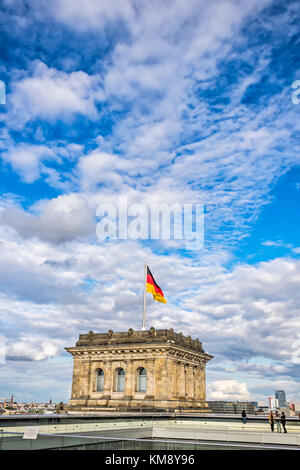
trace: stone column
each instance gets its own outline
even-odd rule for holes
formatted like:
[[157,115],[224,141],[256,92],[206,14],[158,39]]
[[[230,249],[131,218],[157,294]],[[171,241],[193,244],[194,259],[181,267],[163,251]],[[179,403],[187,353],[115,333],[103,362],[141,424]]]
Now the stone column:
[[187,399],[194,399],[194,381],[193,366],[191,365],[187,365],[186,368],[186,393]]
[[172,398],[172,400],[176,400],[178,397],[178,377],[177,372],[178,374],[178,368],[177,361],[173,359],[170,359],[169,364],[169,368],[171,379],[170,384],[169,382],[170,390],[170,398]]
[[177,361],[175,361],[175,368],[174,366],[175,374],[175,380],[174,387],[175,385],[174,396],[177,400],[179,396],[179,391],[180,373],[180,363]]
[[205,384],[203,381],[203,366],[200,366],[199,364],[199,366],[195,368],[195,392],[196,390],[195,398],[198,402],[202,402],[205,401]]
[[125,373],[126,371],[125,380],[125,396],[128,398],[132,398],[134,389],[134,381],[135,377],[133,375],[133,371],[132,373],[133,367],[133,361],[131,360],[125,360]]
[[196,401],[197,397],[197,392],[198,382],[197,375],[198,371],[197,367],[193,367],[194,381],[194,398]]
[[167,398],[168,394],[168,371],[167,369],[168,365],[167,358],[165,357],[157,357],[155,365],[155,391],[156,393],[155,398],[159,400],[164,400]]
[[112,372],[113,374],[112,367],[112,361],[110,360],[108,361],[106,361],[104,371],[104,391],[103,389],[104,394],[104,398],[111,398],[111,394],[113,385],[113,381]]
[[79,398],[80,386],[81,364],[81,362],[79,356],[75,353],[74,358],[73,371],[72,386],[71,399]]
[[91,394],[95,389],[95,380],[94,382],[95,375],[94,371],[96,362],[92,360],[92,356],[90,356],[89,359],[89,371],[88,390],[88,397],[91,398]]
[[179,362],[178,364],[177,371],[178,369],[177,386],[178,395],[179,399],[185,399],[186,390],[185,381],[185,366],[184,364]]
[[155,359],[147,359],[146,362],[146,367],[147,377],[146,394],[146,398],[154,398],[155,392]]
[[206,365],[203,365],[200,370],[199,379],[200,377],[200,397],[201,401],[205,402],[206,400],[206,376],[205,371],[206,373],[205,366]]
[[88,356],[86,354],[82,362],[82,376],[81,385],[82,395],[84,398],[88,398],[89,396],[89,391],[90,371],[90,360]]
[[172,359],[168,357],[166,358],[165,373],[164,388],[165,394],[164,392],[165,399],[170,400],[173,398],[174,394],[174,378],[175,380],[174,374],[175,372],[173,368],[174,367],[174,363]]
[[168,357],[166,357],[165,360],[163,370],[162,390],[161,390],[163,398],[166,399],[170,398],[169,397],[170,389],[170,376],[169,378],[170,371],[169,369],[170,361]]
[[194,368],[194,393],[195,391],[194,396],[197,401],[201,400],[200,399],[200,370],[199,366],[198,366]]

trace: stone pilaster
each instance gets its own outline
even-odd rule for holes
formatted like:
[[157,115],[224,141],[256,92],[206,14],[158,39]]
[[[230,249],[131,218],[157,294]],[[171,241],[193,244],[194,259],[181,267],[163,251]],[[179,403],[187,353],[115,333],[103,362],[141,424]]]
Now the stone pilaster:
[[177,382],[178,398],[182,400],[186,399],[185,398],[185,367],[183,363],[181,362],[179,362],[178,367],[178,377]]
[[155,375],[156,377],[155,368],[155,359],[148,359],[147,358],[145,366],[146,364],[147,380],[147,384],[146,397],[150,399],[153,399],[155,395]]
[[90,355],[89,360],[89,367],[88,388],[88,392],[87,394],[89,399],[91,397],[91,393],[95,390],[95,384],[93,383],[95,374],[93,369],[94,367],[95,362],[92,359]]
[[156,392],[156,398],[160,400],[164,400],[168,395],[168,385],[167,380],[168,382],[167,369],[168,364],[165,357],[158,357],[156,360],[155,366],[155,370]]
[[133,364],[132,360],[126,360],[125,363],[125,369],[126,373],[125,380],[125,396],[128,398],[132,398],[134,390],[134,386],[135,378],[133,372]]
[[75,354],[74,359],[73,373],[72,390],[72,396],[71,394],[72,399],[75,399],[80,397],[81,393],[81,385],[82,367],[82,363],[81,359],[79,355]]
[[200,369],[199,367],[195,367],[194,370],[194,392],[195,400],[199,401],[200,399],[201,401],[200,379]]
[[87,398],[89,397],[89,393],[90,373],[90,361],[88,355],[85,355],[85,356],[82,361],[82,372],[81,383],[82,397]]
[[103,393],[104,391],[104,397],[109,399],[111,396],[113,384],[113,378],[112,373],[113,375],[112,366],[112,361],[107,361],[106,364],[104,371],[104,388]]
[[186,395],[187,399],[194,399],[194,381],[193,366],[189,364],[187,365],[186,366]]
[[177,361],[175,361],[175,386],[174,395],[177,400],[179,398],[179,394],[180,372],[180,363]]
[[206,382],[205,373],[205,368],[203,365],[202,368],[200,370],[200,393],[201,399],[204,403],[206,400],[206,391],[205,380]]

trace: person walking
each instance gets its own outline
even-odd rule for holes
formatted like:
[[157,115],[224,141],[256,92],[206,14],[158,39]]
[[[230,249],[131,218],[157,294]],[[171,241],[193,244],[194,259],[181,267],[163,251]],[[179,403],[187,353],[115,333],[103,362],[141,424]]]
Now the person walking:
[[246,424],[247,420],[247,416],[245,410],[242,411],[242,416],[243,424]]
[[269,421],[272,433],[273,431],[274,433],[274,428],[275,420],[274,415],[272,411],[270,411],[269,417]]
[[278,411],[276,411],[275,416],[276,423],[277,427],[277,432],[280,433],[281,433],[281,424],[280,417]]
[[286,418],[284,412],[282,412],[280,420],[281,420],[281,423],[284,430],[284,433],[287,433],[286,426],[285,428],[286,424]]

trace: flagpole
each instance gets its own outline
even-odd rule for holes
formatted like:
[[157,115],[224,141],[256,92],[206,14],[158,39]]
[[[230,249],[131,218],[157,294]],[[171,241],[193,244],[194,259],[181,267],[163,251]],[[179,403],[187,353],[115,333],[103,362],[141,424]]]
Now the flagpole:
[[142,325],[142,329],[143,331],[146,330],[146,292],[147,274],[147,263],[145,260],[144,267],[144,291],[143,306],[143,310]]

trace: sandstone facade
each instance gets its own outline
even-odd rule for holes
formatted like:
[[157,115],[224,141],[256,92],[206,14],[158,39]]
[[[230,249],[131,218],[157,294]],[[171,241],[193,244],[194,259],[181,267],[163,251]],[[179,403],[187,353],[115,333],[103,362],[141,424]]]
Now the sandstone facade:
[[130,329],[126,332],[114,333],[111,329],[107,333],[95,334],[91,331],[87,334],[80,335],[79,340],[74,347],[65,348],[74,358],[72,393],[69,405],[74,410],[95,410],[108,409],[129,410],[133,409],[164,410],[193,409],[207,411],[206,396],[205,371],[206,363],[214,357],[205,353],[198,339],[194,340],[189,336],[185,337],[182,333],[176,334],[172,329],[166,330],[157,330],[151,328],[147,331],[134,331]]

